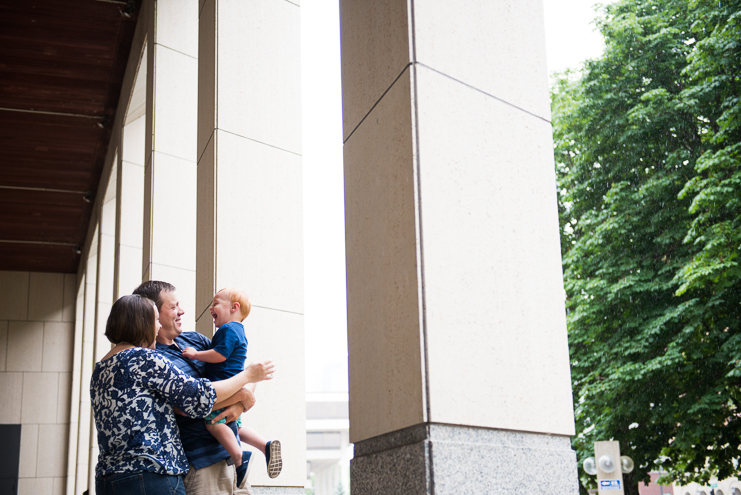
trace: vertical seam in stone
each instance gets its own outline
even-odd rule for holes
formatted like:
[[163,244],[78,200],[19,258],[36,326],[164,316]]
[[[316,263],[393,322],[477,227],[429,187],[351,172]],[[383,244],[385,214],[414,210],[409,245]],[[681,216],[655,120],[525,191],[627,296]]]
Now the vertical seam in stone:
[[219,55],[219,0],[214,0],[214,35],[215,39],[214,46],[214,95],[213,99],[214,111],[214,136],[213,140],[214,144],[213,169],[213,199],[212,203],[213,207],[213,228],[211,233],[212,237],[212,262],[211,283],[212,293],[216,292],[216,287],[218,263],[218,202],[218,131],[219,107],[218,103],[219,99]]
[[423,420],[427,423],[430,419],[428,350],[426,328],[426,310],[425,295],[424,258],[422,221],[420,165],[419,134],[418,96],[417,85],[414,5],[414,0],[408,0],[408,37],[410,45],[410,78],[412,105],[412,122],[413,128],[412,133],[413,165],[415,200],[415,225],[417,237],[417,266],[420,330],[420,341],[423,405]]

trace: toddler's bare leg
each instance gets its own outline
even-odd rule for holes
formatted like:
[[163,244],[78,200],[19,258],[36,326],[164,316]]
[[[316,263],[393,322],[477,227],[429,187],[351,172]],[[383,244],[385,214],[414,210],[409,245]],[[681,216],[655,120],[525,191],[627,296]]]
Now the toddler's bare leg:
[[223,423],[221,424],[206,424],[206,428],[217,440],[221,445],[230,455],[236,468],[242,464],[242,449],[233,432],[227,424]]
[[243,426],[239,428],[239,435],[241,440],[249,445],[258,449],[265,455],[265,447],[267,443],[267,440],[263,438],[260,434],[253,429],[248,427]]

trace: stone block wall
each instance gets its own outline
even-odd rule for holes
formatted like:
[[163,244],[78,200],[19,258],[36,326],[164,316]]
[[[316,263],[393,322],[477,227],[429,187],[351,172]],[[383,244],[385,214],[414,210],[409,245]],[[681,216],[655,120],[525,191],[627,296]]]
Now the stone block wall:
[[18,494],[64,494],[66,487],[67,457],[70,422],[70,402],[72,382],[76,288],[76,274],[0,271],[0,398],[0,424],[21,424],[21,438]]

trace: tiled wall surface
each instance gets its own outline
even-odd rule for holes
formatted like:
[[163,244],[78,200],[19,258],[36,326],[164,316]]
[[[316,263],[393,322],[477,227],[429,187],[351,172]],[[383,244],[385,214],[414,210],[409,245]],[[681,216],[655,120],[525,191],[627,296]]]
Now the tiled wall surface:
[[0,398],[0,424],[22,424],[18,495],[41,494],[61,495],[65,492],[70,411],[76,292],[76,274],[0,271]]

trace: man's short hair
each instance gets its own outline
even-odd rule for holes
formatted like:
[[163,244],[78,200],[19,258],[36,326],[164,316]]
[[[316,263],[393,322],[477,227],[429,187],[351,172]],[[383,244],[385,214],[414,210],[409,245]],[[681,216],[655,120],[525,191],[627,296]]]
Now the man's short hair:
[[158,309],[160,311],[163,303],[161,292],[173,292],[177,289],[171,284],[166,282],[153,280],[144,282],[132,292],[134,294],[142,296],[154,301]]
[[137,346],[148,347],[154,342],[156,336],[155,313],[153,301],[137,294],[122,296],[112,306],[106,325],[105,335],[112,344],[127,343]]

